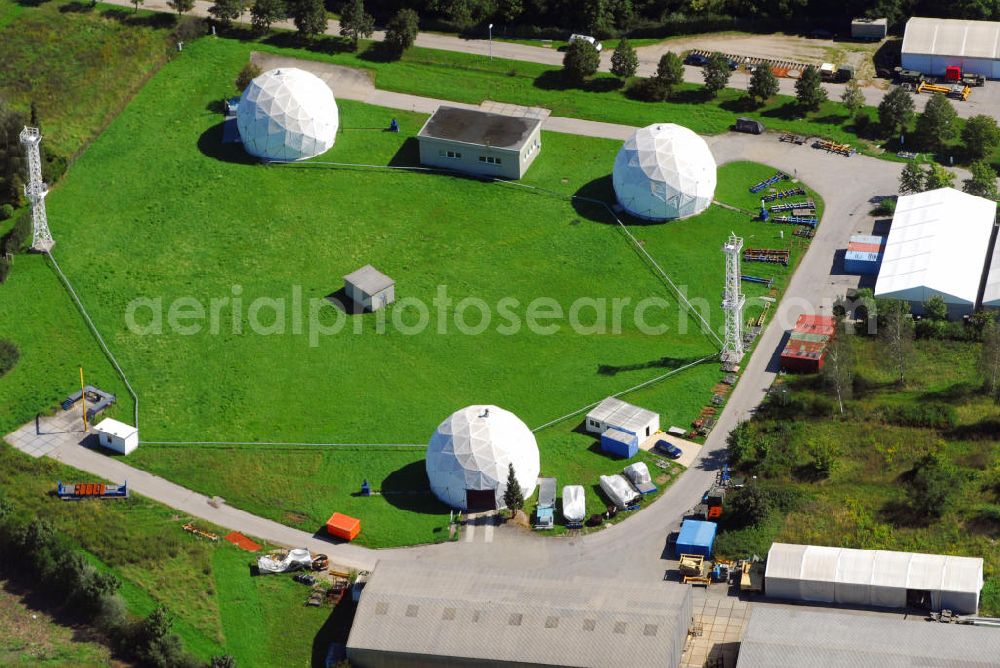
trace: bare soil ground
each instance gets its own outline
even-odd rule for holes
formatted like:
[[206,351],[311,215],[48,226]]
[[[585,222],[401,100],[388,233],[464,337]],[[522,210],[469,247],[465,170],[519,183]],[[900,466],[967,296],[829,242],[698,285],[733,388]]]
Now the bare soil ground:
[[679,54],[692,49],[700,49],[744,56],[793,61],[816,65],[826,62],[837,64],[851,64],[855,66],[860,78],[868,78],[874,71],[871,60],[879,44],[825,39],[816,39],[783,34],[759,35],[733,32],[686,36],[666,40],[655,45],[640,47],[637,51],[641,59],[658,59],[664,52],[671,51]]

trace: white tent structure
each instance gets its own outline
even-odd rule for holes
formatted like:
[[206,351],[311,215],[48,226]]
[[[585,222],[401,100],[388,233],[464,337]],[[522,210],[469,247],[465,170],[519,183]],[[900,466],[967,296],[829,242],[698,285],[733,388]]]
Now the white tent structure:
[[980,21],[918,17],[912,17],[907,21],[901,51],[901,63],[903,68],[939,76],[943,75],[947,66],[960,66],[963,72],[979,74],[989,78],[1000,78],[1000,22]]
[[893,218],[875,288],[875,297],[910,301],[912,313],[922,314],[922,304],[937,294],[944,299],[953,317],[971,313],[975,308],[997,207],[996,202],[964,193],[952,188],[943,188],[899,197]]
[[655,221],[682,218],[698,214],[711,204],[717,182],[716,163],[707,143],[690,129],[671,123],[649,125],[636,131],[624,144],[617,155],[613,170],[613,185],[618,203],[632,216]]
[[583,522],[586,516],[585,497],[585,491],[582,485],[568,485],[563,487],[562,498],[562,513],[566,521],[573,524]]
[[475,405],[458,410],[441,423],[430,440],[426,455],[426,468],[432,491],[446,505],[465,510],[484,510],[502,507],[509,467],[513,463],[516,477],[525,497],[529,498],[534,491],[540,470],[540,456],[535,437],[524,423],[512,413],[493,405]]
[[247,152],[264,160],[281,161],[297,161],[320,155],[333,147],[339,123],[339,114],[332,90],[320,79],[311,73],[295,68],[280,68],[267,71],[256,77],[244,91],[237,108],[237,123],[241,140]]
[[995,309],[1000,309],[1000,238],[999,236],[994,246],[992,257],[988,268],[987,275],[983,292],[981,305],[986,308]]
[[978,614],[979,593],[983,585],[983,559],[966,557],[774,543],[769,551],[766,565],[764,590],[767,597],[848,605],[900,608],[911,606],[926,606],[933,610],[950,609],[961,614]]

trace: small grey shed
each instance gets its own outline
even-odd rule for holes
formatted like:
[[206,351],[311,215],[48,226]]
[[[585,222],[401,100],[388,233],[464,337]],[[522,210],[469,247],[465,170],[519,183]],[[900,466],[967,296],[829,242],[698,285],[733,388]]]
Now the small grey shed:
[[386,306],[394,301],[394,289],[395,281],[370,265],[365,266],[344,277],[346,295],[358,305],[367,311],[374,311]]

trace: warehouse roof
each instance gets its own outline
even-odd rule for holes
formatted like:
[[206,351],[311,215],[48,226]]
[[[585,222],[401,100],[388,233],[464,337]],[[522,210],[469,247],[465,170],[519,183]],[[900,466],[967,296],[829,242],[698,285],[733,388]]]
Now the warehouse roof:
[[462,143],[517,150],[523,147],[532,133],[541,123],[541,119],[517,116],[510,116],[477,110],[446,106],[440,106],[426,122],[417,136],[454,141]]
[[752,607],[748,628],[740,646],[737,668],[765,666],[772,668],[840,668],[844,666],[865,666],[871,668],[908,668],[912,666],[947,666],[951,668],[967,668],[978,667],[1000,655],[1000,633],[995,629],[907,620],[897,615],[879,614],[853,614],[814,609],[756,604]]
[[609,397],[602,401],[587,414],[587,418],[597,420],[636,433],[644,429],[650,421],[656,418],[657,414],[648,410],[628,403],[614,397]]
[[436,569],[425,566],[380,561],[364,588],[347,644],[349,659],[353,654],[373,652],[413,656],[430,655],[461,659],[536,665],[581,666],[623,665],[633,668],[676,665],[691,618],[691,594],[688,588],[600,579],[534,575],[522,571],[500,572],[491,569],[452,567]]
[[368,295],[373,295],[394,285],[395,281],[389,277],[375,269],[372,265],[365,265],[365,266],[344,277],[345,282],[350,283],[363,292]]
[[899,197],[884,252],[883,259],[875,287],[875,296],[922,302],[935,295],[941,295],[948,304],[974,305],[977,298],[997,206],[996,202],[964,193],[951,188],[943,188]]
[[765,578],[776,578],[923,590],[978,593],[983,585],[983,559],[981,558],[819,546],[773,543],[768,554]]
[[901,53],[908,54],[955,56],[974,58],[995,59],[1000,58],[1000,22],[995,22],[917,17],[913,17],[907,21]]

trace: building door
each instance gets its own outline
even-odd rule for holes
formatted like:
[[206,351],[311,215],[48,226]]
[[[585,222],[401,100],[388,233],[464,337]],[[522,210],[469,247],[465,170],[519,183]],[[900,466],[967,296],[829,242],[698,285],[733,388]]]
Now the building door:
[[927,610],[931,610],[931,594],[929,590],[906,589],[906,606],[912,608],[917,608]]
[[466,489],[467,503],[467,507],[470,512],[492,511],[497,509],[496,493],[495,490],[476,490]]

